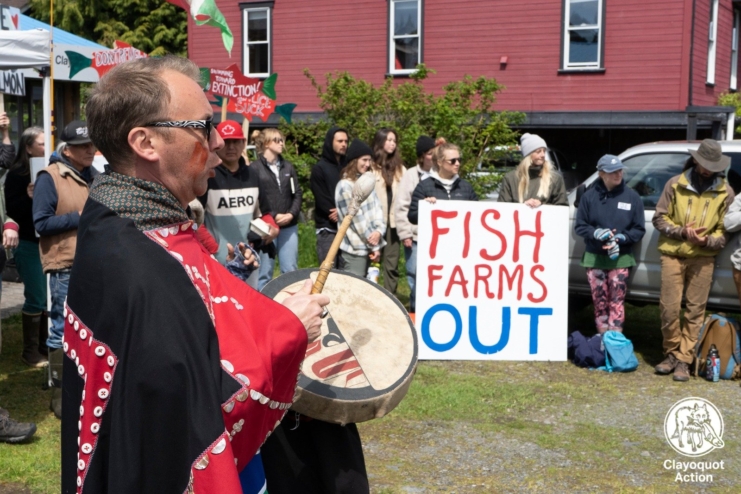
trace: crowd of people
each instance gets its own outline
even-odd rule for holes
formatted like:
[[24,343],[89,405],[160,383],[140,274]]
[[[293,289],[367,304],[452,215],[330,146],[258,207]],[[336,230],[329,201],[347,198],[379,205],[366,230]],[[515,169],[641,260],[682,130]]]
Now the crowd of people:
[[[278,261],[281,274],[298,269],[298,227],[304,198],[296,168],[284,158],[285,136],[271,127],[251,133],[258,157],[250,162],[245,156],[248,139],[239,123],[227,119],[214,127],[211,107],[199,86],[199,69],[185,59],[166,57],[125,63],[111,70],[92,91],[85,121],[67,124],[48,165],[33,178],[29,160],[45,155],[43,130],[33,127],[22,132],[17,151],[9,139],[7,115],[0,115],[0,156],[4,169],[3,246],[11,251],[24,286],[22,361],[31,367],[48,366],[52,412],[62,420],[62,482],[65,493],[84,485],[95,491],[165,491],[204,486],[227,492],[246,481],[233,464],[242,470],[263,443],[264,470],[270,492],[293,492],[299,484],[306,492],[369,492],[360,437],[354,423],[337,426],[288,411],[307,344],[318,338],[329,297],[310,294],[311,283],[279,304],[257,294],[272,278]],[[337,268],[364,278],[372,261],[381,263],[384,287],[393,294],[397,290],[402,247],[411,294],[409,311],[414,313],[419,201],[479,200],[472,185],[459,175],[463,157],[458,145],[422,134],[416,141],[416,164],[404,167],[396,129],[381,128],[370,145],[352,137],[346,129],[333,127],[326,133],[321,159],[311,169],[317,258],[323,261],[348,210],[354,184],[365,172],[374,174],[375,188],[352,219],[336,260]],[[662,257],[661,320],[665,358],[655,370],[686,382],[712,279],[715,257],[741,225],[741,197],[736,199],[723,174],[730,162],[716,141],[706,139],[688,160],[683,172],[667,183],[653,217]],[[574,231],[587,245],[582,260],[591,287],[597,332],[622,331],[628,278],[636,260],[632,250],[645,234],[643,201],[623,180],[623,164],[617,156],[605,155],[597,164],[599,178],[580,195]],[[568,205],[563,178],[547,159],[547,144],[541,137],[526,132],[519,141],[523,159],[501,182],[498,200],[532,207]],[[35,434],[35,424],[17,423],[0,408],[0,441],[20,442]],[[92,166],[96,148],[109,159],[107,171],[99,175]],[[741,248],[733,255],[734,276],[741,298]],[[688,298],[684,324],[679,323],[683,292]],[[47,324],[47,275],[51,301]]]

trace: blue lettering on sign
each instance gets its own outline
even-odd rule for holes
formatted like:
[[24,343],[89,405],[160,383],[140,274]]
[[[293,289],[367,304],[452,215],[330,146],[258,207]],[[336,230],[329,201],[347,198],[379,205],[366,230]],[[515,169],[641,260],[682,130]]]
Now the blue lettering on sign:
[[[424,343],[431,349],[438,352],[443,352],[452,349],[458,342],[462,333],[462,320],[459,312],[453,305],[447,304],[437,304],[431,308],[426,312],[422,322],[421,332]],[[430,333],[430,323],[433,316],[442,311],[450,313],[453,317],[455,321],[455,332],[452,339],[447,343],[438,343],[432,340]]]
[[489,346],[482,344],[479,339],[477,329],[477,306],[469,306],[469,335],[472,346],[478,352],[486,355],[496,353],[505,348],[508,343],[511,323],[511,312],[510,307],[504,307],[502,311],[502,330],[500,338],[496,344]]
[[529,315],[530,317],[530,341],[529,354],[536,354],[538,346],[538,330],[539,316],[553,315],[553,308],[518,308],[518,314]]
[[[423,317],[421,327],[421,335],[424,342],[430,349],[439,352],[444,352],[450,350],[456,346],[461,338],[463,325],[461,316],[456,307],[450,304],[437,304],[430,308]],[[477,326],[477,306],[469,306],[469,337],[472,347],[479,353],[486,355],[492,354],[502,351],[509,342],[511,323],[511,307],[502,307],[502,331],[498,342],[492,345],[483,345],[479,338]],[[455,323],[455,331],[450,341],[445,343],[439,343],[433,340],[430,333],[430,324],[433,317],[439,312],[447,312],[453,316]],[[529,333],[529,354],[538,354],[538,329],[540,316],[549,316],[553,314],[553,308],[519,308],[517,314],[530,316]]]

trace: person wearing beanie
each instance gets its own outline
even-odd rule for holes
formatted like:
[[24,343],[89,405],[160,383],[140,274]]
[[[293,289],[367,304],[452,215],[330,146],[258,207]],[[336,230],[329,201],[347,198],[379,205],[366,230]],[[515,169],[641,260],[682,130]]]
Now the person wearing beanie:
[[597,166],[599,177],[586,191],[582,196],[575,223],[575,233],[584,239],[586,248],[580,264],[586,269],[594,306],[596,329],[600,333],[610,330],[622,332],[624,320],[624,304],[630,270],[636,263],[632,250],[633,246],[641,240],[645,233],[644,207],[640,196],[632,189],[626,186],[623,179],[623,164],[617,156],[605,155],[599,161]]
[[[280,230],[273,218],[268,204],[260,199],[260,180],[258,170],[248,166],[243,155],[247,143],[240,123],[232,120],[225,120],[217,125],[216,130],[224,141],[225,146],[215,152],[223,162],[214,169],[214,177],[208,179],[208,188],[206,193],[198,198],[204,208],[204,224],[219,246],[214,257],[224,265],[238,243],[250,243],[257,252],[275,252],[271,241],[278,236]],[[251,231],[251,221],[259,217],[269,225],[269,234],[261,237]],[[258,287],[259,273],[256,268],[249,276],[247,283],[254,288]]]
[[382,258],[383,285],[390,293],[395,294],[399,276],[398,266],[400,257],[400,240],[398,234],[393,206],[398,191],[398,187],[405,170],[398,144],[398,134],[390,128],[382,128],[375,133],[373,144],[373,156],[372,169],[375,176],[375,191],[381,203],[384,221],[387,226],[385,237],[386,245],[381,252]]
[[[350,227],[340,246],[345,264],[344,269],[365,278],[370,263],[379,261],[382,248],[386,245],[385,236],[387,225],[384,219],[383,209],[375,189],[363,203],[353,219]],[[338,212],[338,223],[341,223],[348,210],[349,205],[352,199],[352,190],[355,182],[360,175],[369,171],[372,164],[373,151],[369,146],[359,139],[354,139],[347,151],[347,165],[342,169],[339,182],[335,191],[335,201]]]
[[543,204],[560,205],[568,205],[566,190],[562,176],[555,169],[552,163],[546,160],[546,154],[547,144],[539,135],[526,133],[521,136],[520,147],[523,158],[517,168],[507,173],[500,184],[498,202],[523,203],[532,208],[536,208]]
[[435,142],[431,137],[424,135],[418,138],[416,143],[417,161],[416,165],[406,170],[399,183],[393,206],[397,232],[398,237],[403,244],[406,263],[406,275],[410,290],[410,301],[409,312],[414,313],[416,309],[416,294],[415,290],[416,274],[417,226],[409,221],[408,216],[413,192],[419,182],[429,177],[433,163],[432,159]]

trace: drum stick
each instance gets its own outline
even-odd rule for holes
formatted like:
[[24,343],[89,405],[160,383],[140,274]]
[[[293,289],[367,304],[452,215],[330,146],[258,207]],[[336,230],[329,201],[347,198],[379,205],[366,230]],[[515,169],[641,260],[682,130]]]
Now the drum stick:
[[353,197],[349,206],[347,214],[344,218],[333,241],[325,259],[321,264],[319,273],[312,289],[312,294],[321,293],[330,271],[332,267],[340,245],[351,223],[353,218],[362,204],[369,196],[373,192],[375,185],[375,176],[370,172],[366,172],[357,179],[354,185],[352,193]]

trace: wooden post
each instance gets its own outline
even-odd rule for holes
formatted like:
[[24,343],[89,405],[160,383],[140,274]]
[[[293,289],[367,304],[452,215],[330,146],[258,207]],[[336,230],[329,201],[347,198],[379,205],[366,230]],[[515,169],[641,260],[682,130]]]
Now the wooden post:
[[221,120],[222,122],[226,120],[227,118],[227,111],[228,103],[229,99],[225,97],[222,101],[221,112]]

